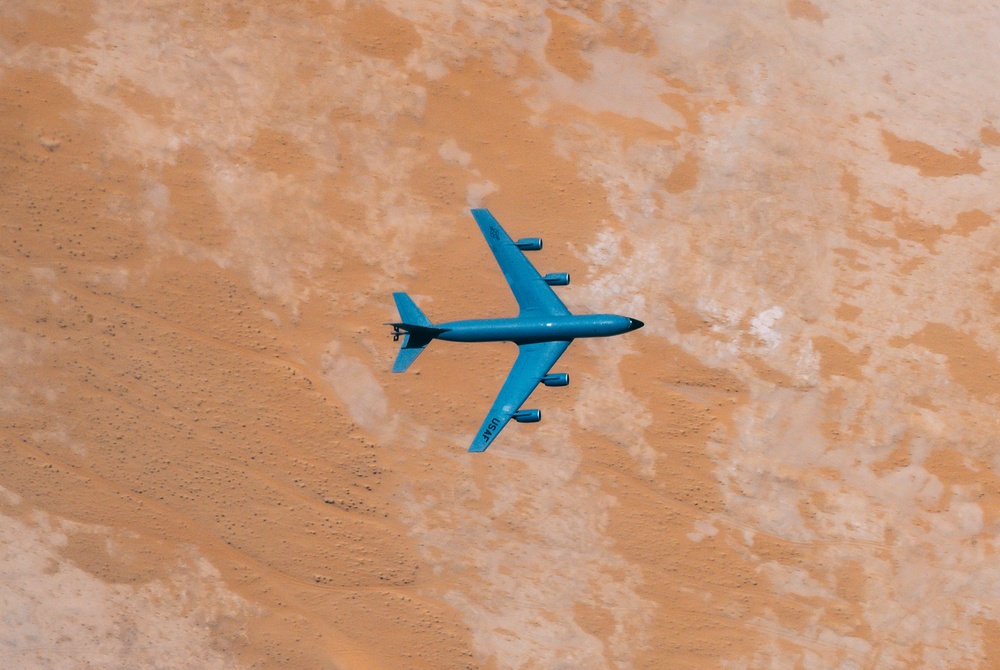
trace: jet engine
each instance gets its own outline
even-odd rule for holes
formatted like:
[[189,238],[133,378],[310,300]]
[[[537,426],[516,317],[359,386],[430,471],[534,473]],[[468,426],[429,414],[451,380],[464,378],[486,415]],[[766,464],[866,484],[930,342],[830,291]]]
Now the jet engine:
[[543,279],[549,286],[565,286],[570,284],[570,273],[549,273],[544,276]]
[[526,410],[519,410],[512,415],[513,419],[520,423],[530,423],[539,422],[541,419],[541,412],[537,409],[530,409]]
[[518,248],[523,251],[537,251],[542,249],[542,238],[522,238],[515,243]]
[[569,377],[568,373],[552,373],[544,376],[541,381],[545,386],[556,387],[568,386],[569,382]]

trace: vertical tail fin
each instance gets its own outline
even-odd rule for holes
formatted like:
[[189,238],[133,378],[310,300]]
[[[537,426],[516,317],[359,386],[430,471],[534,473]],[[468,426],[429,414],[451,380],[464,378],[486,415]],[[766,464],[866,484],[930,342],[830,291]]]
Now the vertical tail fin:
[[400,317],[400,322],[391,324],[395,328],[394,339],[398,339],[400,330],[404,331],[402,344],[392,369],[393,373],[405,371],[435,336],[441,333],[444,329],[434,328],[432,324],[406,293],[398,292],[393,295]]

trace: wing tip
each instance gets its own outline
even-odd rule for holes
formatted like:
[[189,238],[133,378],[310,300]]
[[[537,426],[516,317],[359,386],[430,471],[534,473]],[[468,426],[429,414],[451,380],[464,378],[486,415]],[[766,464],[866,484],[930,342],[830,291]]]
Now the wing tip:
[[486,231],[486,227],[491,226],[495,226],[500,227],[499,222],[489,209],[483,208],[475,208],[470,210],[471,213],[478,225]]
[[475,437],[468,450],[469,453],[480,453],[485,452],[492,443],[497,435],[485,436],[481,433]]

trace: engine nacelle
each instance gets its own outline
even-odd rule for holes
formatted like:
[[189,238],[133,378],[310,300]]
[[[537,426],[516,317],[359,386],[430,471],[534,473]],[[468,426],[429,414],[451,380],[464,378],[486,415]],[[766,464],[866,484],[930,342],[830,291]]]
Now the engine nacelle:
[[523,251],[537,251],[542,249],[542,238],[522,238],[515,243],[518,248]]
[[544,276],[543,279],[549,286],[565,286],[570,284],[570,273],[549,273]]
[[568,373],[552,373],[544,376],[541,381],[545,386],[554,387],[569,386],[569,377]]
[[533,423],[541,421],[541,412],[537,409],[529,409],[527,410],[519,410],[512,415],[513,419],[520,423]]

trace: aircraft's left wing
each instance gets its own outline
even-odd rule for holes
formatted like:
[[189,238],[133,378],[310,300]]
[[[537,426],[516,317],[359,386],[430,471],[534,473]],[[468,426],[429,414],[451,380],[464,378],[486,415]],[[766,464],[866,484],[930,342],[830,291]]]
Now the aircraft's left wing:
[[487,209],[473,209],[472,213],[499,265],[519,305],[521,314],[570,315],[569,311],[551,288]]
[[469,448],[470,452],[484,452],[525,401],[572,341],[564,340],[519,345],[519,355],[482,426]]

